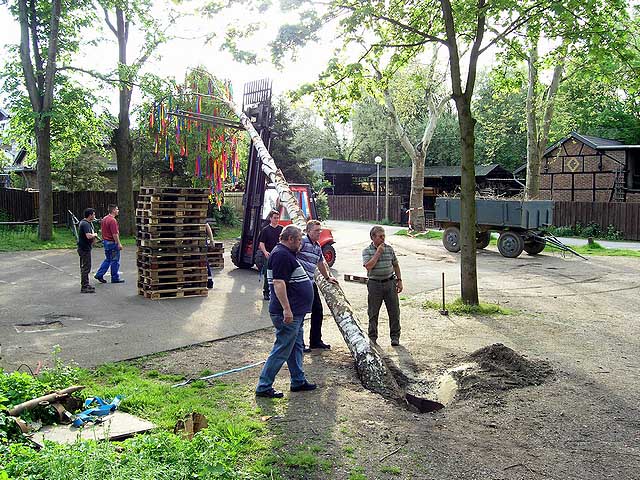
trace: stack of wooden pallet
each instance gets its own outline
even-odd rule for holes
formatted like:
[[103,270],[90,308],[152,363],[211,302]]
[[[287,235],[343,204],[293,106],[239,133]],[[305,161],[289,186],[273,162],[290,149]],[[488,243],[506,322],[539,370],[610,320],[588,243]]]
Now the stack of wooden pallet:
[[207,296],[207,260],[206,235],[204,223],[208,206],[207,191],[202,189],[163,187],[141,187],[136,211],[137,225],[137,236],[138,294],[152,299],[175,298],[193,296]]
[[224,252],[224,244],[221,242],[213,242],[213,244],[208,245],[208,250],[207,254],[209,263],[209,266],[213,269],[224,269],[224,260],[223,256]]

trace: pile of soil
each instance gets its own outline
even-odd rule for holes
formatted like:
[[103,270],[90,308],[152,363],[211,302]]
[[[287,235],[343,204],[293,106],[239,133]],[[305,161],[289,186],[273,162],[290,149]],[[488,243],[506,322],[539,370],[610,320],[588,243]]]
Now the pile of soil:
[[466,360],[475,364],[473,367],[453,373],[458,384],[457,398],[469,398],[478,394],[499,392],[515,388],[519,388],[541,384],[554,372],[548,362],[540,360],[529,360],[520,355],[512,349],[500,343],[496,343],[479,349],[467,356]]

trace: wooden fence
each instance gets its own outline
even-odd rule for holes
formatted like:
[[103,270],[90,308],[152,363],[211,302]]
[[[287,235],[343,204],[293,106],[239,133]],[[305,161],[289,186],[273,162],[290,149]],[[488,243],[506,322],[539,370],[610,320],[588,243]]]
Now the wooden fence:
[[623,238],[627,240],[640,240],[640,203],[622,203],[614,202],[610,203],[600,202],[578,202],[556,201],[554,205],[554,211],[553,222],[555,226],[572,226],[578,223],[585,225],[593,222],[598,224],[605,230],[610,224],[623,233]]
[[[366,221],[376,221],[376,196],[354,195],[329,195],[328,199],[330,214],[330,219],[337,220]],[[390,221],[394,223],[401,223],[401,196],[389,196],[389,213]],[[380,219],[384,218],[385,204],[385,199],[382,195],[379,200]]]
[[[117,203],[117,192],[103,191],[83,191],[79,192],[53,191],[53,208],[54,222],[61,224],[66,224],[68,220],[68,210],[72,212],[80,219],[87,206],[95,209],[99,218],[107,214],[108,205]],[[38,192],[9,189],[0,189],[0,215],[6,217],[11,221],[26,221],[38,218],[39,198]],[[137,192],[134,192],[134,202],[137,201]]]
[[[554,226],[572,226],[578,223],[585,225],[594,222],[598,224],[605,230],[610,224],[623,233],[624,240],[640,240],[640,203],[565,202],[556,201],[554,211]],[[67,223],[67,211],[71,210],[79,218],[87,207],[95,208],[99,217],[106,214],[108,204],[117,202],[116,192],[96,191],[70,192],[58,191],[53,193],[53,205],[54,220],[59,223]],[[376,196],[333,195],[329,197],[330,218],[335,220],[376,221]],[[17,221],[26,221],[38,218],[38,192],[34,192],[10,189],[0,189],[0,216],[2,220]],[[391,195],[389,205],[390,220],[395,223],[401,223],[401,197]],[[231,192],[226,195],[226,199],[241,215],[242,209],[242,192]],[[380,197],[380,217],[384,217],[384,197]],[[134,192],[134,200],[137,200],[137,192]]]

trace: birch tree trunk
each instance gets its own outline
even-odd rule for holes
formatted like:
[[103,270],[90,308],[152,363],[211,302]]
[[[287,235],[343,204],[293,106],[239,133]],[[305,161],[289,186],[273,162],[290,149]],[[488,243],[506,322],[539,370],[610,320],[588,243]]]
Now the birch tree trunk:
[[[334,285],[324,280],[321,275],[316,274],[316,279],[318,287],[324,296],[338,326],[354,358],[359,376],[364,387],[385,397],[406,405],[403,393],[381,356],[370,343],[363,331],[348,301],[339,285]],[[292,223],[302,229],[307,225],[303,214],[282,173],[276,166],[274,161],[250,120],[232,101],[223,97],[222,99],[227,105],[239,118],[241,123],[249,134],[261,161],[261,168],[264,173],[275,186],[281,202],[287,209],[291,217]]]
[[411,159],[412,163],[412,171],[410,201],[409,206],[410,210],[411,226],[415,231],[425,231],[424,196],[424,173],[427,150],[432,139],[440,117],[450,97],[443,98],[437,105],[431,97],[427,102],[429,114],[429,120],[425,129],[418,147],[414,146],[409,137],[397,114],[390,91],[386,87],[383,92],[386,107],[389,112],[394,128],[402,146]]

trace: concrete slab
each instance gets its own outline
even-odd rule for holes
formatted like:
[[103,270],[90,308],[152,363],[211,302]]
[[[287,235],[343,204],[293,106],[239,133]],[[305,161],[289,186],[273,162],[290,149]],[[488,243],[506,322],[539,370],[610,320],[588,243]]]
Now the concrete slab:
[[154,424],[146,420],[124,412],[117,411],[105,417],[100,423],[91,423],[81,428],[77,428],[71,425],[46,425],[32,435],[31,438],[38,446],[44,446],[45,440],[52,441],[63,444],[72,444],[79,440],[94,440],[99,441],[107,438],[111,440],[119,440],[130,437],[136,434],[146,432],[155,428]]
[[[215,273],[215,288],[209,292],[209,297],[150,300],[137,295],[136,279],[135,246],[123,249],[121,268],[126,284],[96,284],[96,294],[80,294],[78,254],[73,250],[61,250],[6,253],[0,254],[0,341],[2,345],[1,366],[11,369],[23,363],[34,366],[39,360],[48,361],[55,345],[60,345],[62,359],[75,361],[84,367],[135,357],[235,335],[270,326],[267,302],[262,301],[260,284],[256,270],[236,270],[227,254],[225,260],[226,269]],[[98,249],[93,252],[93,273],[102,259],[103,251]],[[225,250],[230,251],[230,244]]]

